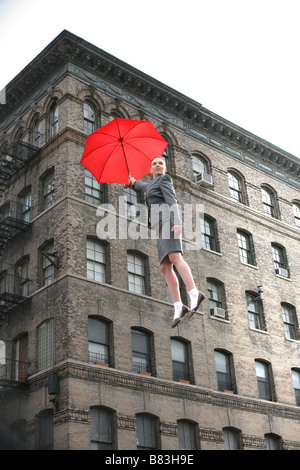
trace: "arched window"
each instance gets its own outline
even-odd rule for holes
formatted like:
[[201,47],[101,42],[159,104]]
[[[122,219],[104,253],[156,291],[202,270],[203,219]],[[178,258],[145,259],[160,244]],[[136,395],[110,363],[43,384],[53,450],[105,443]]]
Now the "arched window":
[[300,406],[300,370],[298,369],[292,369],[292,377],[295,394],[296,402],[296,404],[299,408]]
[[145,258],[136,253],[132,252],[128,252],[127,257],[128,279],[128,287],[129,291],[134,292],[140,294],[146,294],[146,262]]
[[275,393],[274,393],[272,377],[271,366],[270,364],[264,361],[260,360],[255,360],[255,366],[258,386],[259,398],[266,400],[272,401],[276,401],[275,398]]
[[296,201],[294,202],[293,203],[293,207],[294,219],[296,227],[300,228],[300,203]]
[[199,174],[208,174],[210,173],[209,164],[208,160],[203,157],[204,156],[200,156],[197,154],[192,154],[192,163],[193,175],[196,176]]
[[200,225],[202,237],[202,241],[203,247],[204,248],[211,251],[220,252],[218,232],[217,229],[217,224],[216,220],[208,215],[204,214],[204,218],[200,218]]
[[254,252],[252,235],[248,232],[241,230],[237,230],[237,237],[238,241],[239,253],[241,263],[252,265],[255,265],[255,259]]
[[111,450],[116,448],[115,439],[116,432],[115,425],[115,413],[113,410],[103,407],[94,407],[90,409],[91,426],[90,424],[91,450]]
[[84,132],[87,136],[88,135],[95,131],[95,126],[96,122],[95,117],[95,109],[93,105],[90,102],[86,101],[83,106],[83,110],[84,120],[83,124]]
[[282,442],[282,438],[279,436],[275,434],[269,433],[271,434],[265,434],[266,451],[267,450],[282,450],[283,448]]
[[190,375],[189,358],[188,349],[188,345],[185,341],[173,338],[171,340],[172,366],[173,368],[173,377],[174,381],[181,381],[179,380],[187,381],[191,381]]
[[275,273],[281,276],[288,277],[289,277],[289,272],[287,258],[286,252],[285,248],[281,245],[273,243],[271,245],[275,271]]
[[234,379],[233,368],[233,360],[231,354],[224,351],[219,350],[215,350],[215,361],[217,377],[218,387],[218,391],[230,391],[235,392],[234,382],[233,377]]
[[38,417],[38,450],[53,450],[53,410],[46,410],[41,413]]
[[110,329],[110,323],[102,319],[94,318],[89,316],[88,321],[89,359],[89,363],[93,364],[97,363],[110,365],[110,336],[111,338]]
[[55,177],[54,168],[52,168],[48,170],[40,177],[41,182],[42,192],[42,199],[40,203],[41,209],[45,210],[49,208],[54,205],[55,199]]
[[103,204],[107,202],[107,185],[103,183],[98,183],[94,176],[85,168],[85,200],[91,204],[99,206],[97,205]]
[[151,334],[142,329],[132,328],[131,330],[132,352],[132,368],[133,372],[143,372],[152,373],[151,347]]
[[87,239],[86,251],[87,255],[87,278],[96,281],[104,283],[106,282],[106,245],[100,242],[93,239]]
[[52,138],[56,135],[57,135],[59,128],[59,109],[57,104],[56,102],[52,104],[50,108],[50,138]]
[[265,319],[264,318],[262,302],[259,297],[257,293],[256,294],[249,292],[246,293],[246,298],[248,315],[249,327],[252,329],[266,331]]
[[241,203],[245,203],[244,186],[241,176],[236,172],[234,171],[228,171],[228,182],[230,198],[235,201]]
[[286,338],[289,339],[297,340],[299,339],[297,318],[295,309],[293,306],[286,303],[282,303],[281,308],[284,326],[285,334]]
[[168,143],[167,147],[166,147],[162,156],[165,160],[167,171],[169,173],[173,171],[172,164],[172,147],[170,139],[166,135],[162,134],[161,134],[162,136]]
[[225,450],[242,450],[242,435],[240,430],[230,427],[225,427],[227,428],[223,428],[224,449]]
[[261,188],[262,200],[264,212],[267,215],[271,217],[278,218],[278,209],[276,205],[276,199],[275,192],[270,188],[266,186],[262,186]]
[[27,361],[28,357],[28,335],[29,334],[25,333],[20,336],[14,341],[14,346],[15,368],[14,367],[15,375],[15,380],[21,382],[25,382],[27,378],[28,370],[28,365]]
[[221,281],[214,279],[208,279],[207,282],[208,298],[209,302],[210,314],[215,317],[220,317],[225,318],[227,317],[226,306],[225,293],[225,289],[224,285]]
[[33,145],[40,149],[41,145],[41,123],[39,118],[38,118],[36,119],[35,119],[33,127],[33,133],[32,137],[33,141]]
[[137,450],[152,450],[159,449],[159,445],[158,430],[159,423],[157,418],[149,414],[142,413],[136,415],[136,428],[137,446]]
[[195,450],[199,449],[197,435],[198,428],[197,424],[190,421],[184,420],[180,420],[177,422],[178,434],[178,450]]

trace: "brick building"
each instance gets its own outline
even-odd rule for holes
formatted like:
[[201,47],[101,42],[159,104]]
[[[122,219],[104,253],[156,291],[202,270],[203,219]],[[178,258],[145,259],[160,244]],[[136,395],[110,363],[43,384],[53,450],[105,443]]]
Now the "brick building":
[[[1,426],[12,445],[40,449],[224,449],[300,449],[300,345],[299,341],[300,277],[297,258],[300,248],[300,164],[299,159],[214,114],[197,103],[64,30],[6,87],[6,104],[0,107],[1,194],[0,339],[0,404]],[[156,241],[150,237],[145,224],[135,224],[134,211],[136,202],[143,203],[142,196],[117,184],[99,185],[79,164],[87,135],[116,117],[150,120],[169,143],[165,155],[181,207],[193,208],[191,215],[184,211],[184,222],[190,215],[195,228],[196,207],[201,204],[201,249],[193,243],[186,223],[183,235],[185,258],[191,267],[197,284],[207,294],[201,310],[192,320],[185,318],[176,329],[171,329],[173,309],[157,260]],[[96,209],[104,203],[111,204],[104,216],[116,216],[116,237],[108,238],[99,236],[103,213]],[[149,237],[129,236],[128,228],[137,234],[139,230]]]

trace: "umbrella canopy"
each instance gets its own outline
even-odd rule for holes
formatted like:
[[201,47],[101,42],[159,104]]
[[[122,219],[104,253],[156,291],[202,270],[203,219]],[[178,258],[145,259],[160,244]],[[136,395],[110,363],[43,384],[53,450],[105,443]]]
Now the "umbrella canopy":
[[80,162],[96,179],[100,183],[113,183],[128,184],[129,174],[137,180],[150,173],[151,159],[162,155],[168,143],[155,128],[150,121],[144,121],[116,118],[87,137],[83,155]]

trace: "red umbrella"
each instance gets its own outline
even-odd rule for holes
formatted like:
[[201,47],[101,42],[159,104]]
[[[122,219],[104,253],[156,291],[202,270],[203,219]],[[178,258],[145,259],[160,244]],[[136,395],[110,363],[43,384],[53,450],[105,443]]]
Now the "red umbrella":
[[137,180],[150,173],[150,162],[154,158],[162,155],[168,143],[159,133],[150,121],[144,121],[116,118],[87,137],[84,152],[80,162],[96,179],[100,183],[116,183],[127,184],[130,174]]

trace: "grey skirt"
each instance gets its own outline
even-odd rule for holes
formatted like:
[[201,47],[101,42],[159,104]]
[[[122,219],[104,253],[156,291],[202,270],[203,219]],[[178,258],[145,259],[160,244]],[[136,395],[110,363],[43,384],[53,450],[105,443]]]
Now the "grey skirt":
[[170,220],[168,219],[165,221],[163,220],[159,222],[158,226],[153,227],[156,231],[157,239],[157,243],[158,255],[159,263],[161,264],[164,258],[170,253],[175,252],[179,252],[183,253],[182,245],[182,241],[181,237],[177,238],[174,237],[174,233],[175,232],[171,231]]

